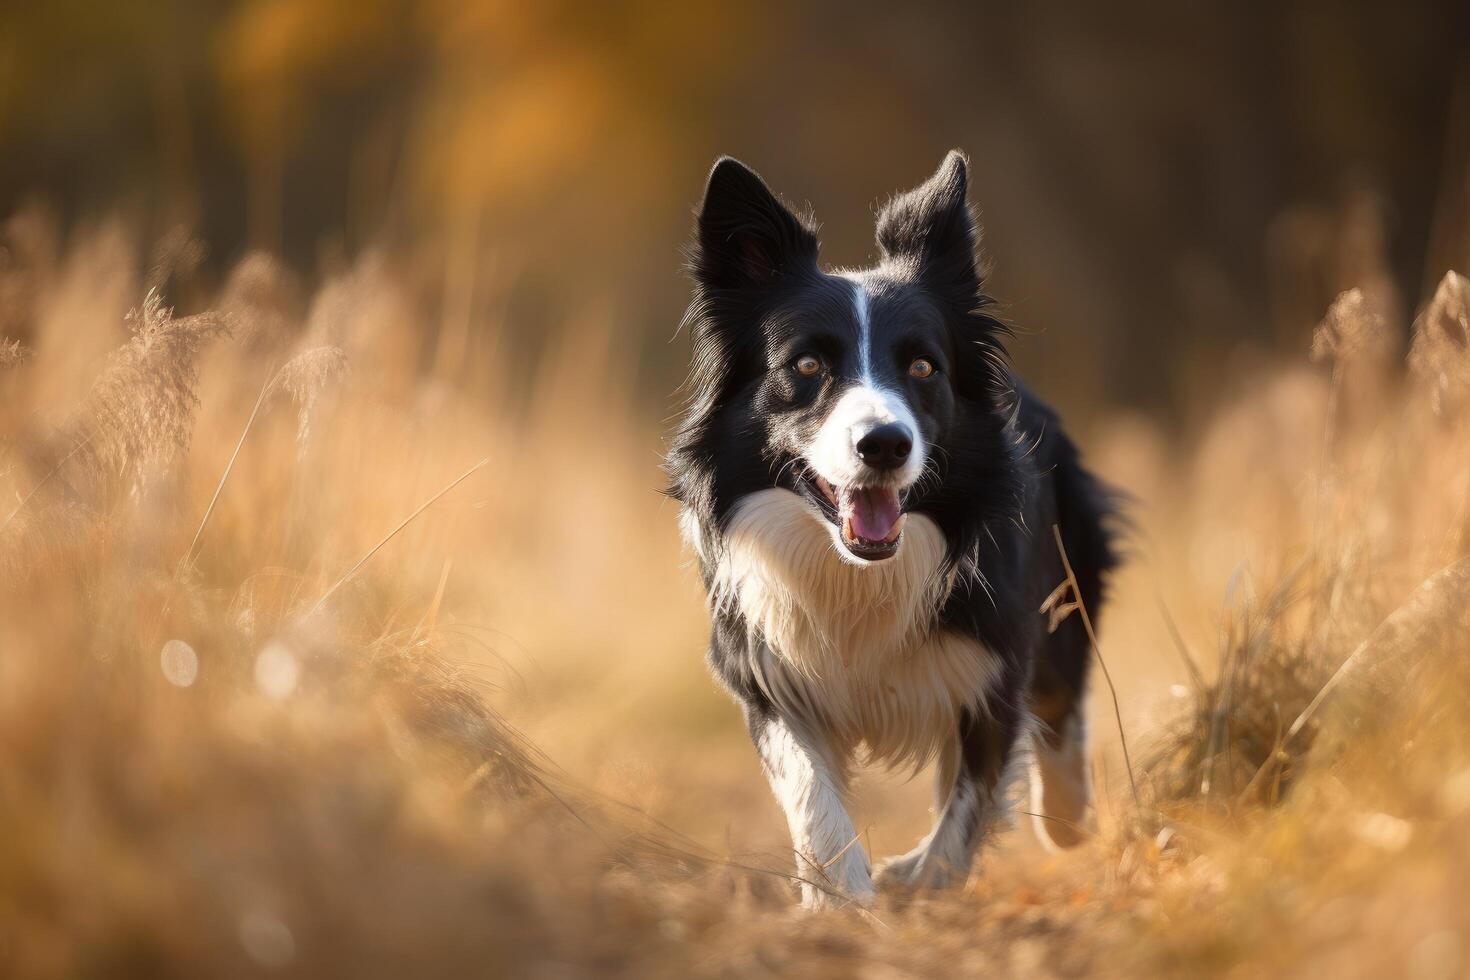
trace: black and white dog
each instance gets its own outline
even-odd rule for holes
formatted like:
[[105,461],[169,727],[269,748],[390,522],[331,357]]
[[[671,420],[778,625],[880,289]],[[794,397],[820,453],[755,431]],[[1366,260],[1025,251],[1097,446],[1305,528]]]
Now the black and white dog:
[[[1115,564],[1108,493],[1084,468],[1054,414],[1019,384],[1004,360],[1001,325],[989,312],[976,259],[977,229],[968,204],[966,159],[953,151],[927,183],[888,202],[877,218],[878,265],[862,271],[825,271],[819,264],[815,227],[776,198],[757,174],[730,157],[717,161],[709,177],[690,254],[695,293],[687,317],[693,344],[690,401],[672,442],[668,464],[686,538],[698,556],[712,611],[711,670],[741,704],[766,773],[789,821],[807,906],[872,899],[875,883],[939,887],[966,877],[977,843],[1003,810],[1006,775],[1025,736],[1033,740],[1033,801],[1045,818],[1043,838],[1061,846],[1078,840],[1089,797],[1083,701],[1090,647],[1077,615],[1050,632],[1039,607],[1065,576],[1051,528],[1057,525],[1089,611],[1097,612],[1104,575]],[[844,803],[854,759],[915,767],[938,763],[938,823],[915,849],[871,872]]]

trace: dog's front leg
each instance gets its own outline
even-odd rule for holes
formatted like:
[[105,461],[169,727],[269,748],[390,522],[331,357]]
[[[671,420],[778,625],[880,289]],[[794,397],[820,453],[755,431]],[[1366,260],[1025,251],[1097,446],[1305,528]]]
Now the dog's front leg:
[[773,711],[751,712],[750,730],[772,788],[785,812],[797,857],[797,873],[801,881],[803,905],[811,909],[841,904],[846,898],[867,905],[874,895],[867,857],[859,843],[845,804],[847,764],[827,741],[812,734],[810,727]]
[[941,756],[938,775],[941,809],[933,831],[907,854],[883,862],[876,875],[879,887],[939,888],[962,883],[968,875],[976,848],[988,827],[1003,813],[1004,779],[1020,729],[1020,711],[999,706],[986,718],[967,711],[960,722],[955,743]]

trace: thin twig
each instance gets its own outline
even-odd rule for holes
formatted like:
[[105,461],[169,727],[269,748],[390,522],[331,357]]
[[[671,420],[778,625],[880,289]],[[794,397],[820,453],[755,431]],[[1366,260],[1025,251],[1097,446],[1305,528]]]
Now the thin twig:
[[1277,762],[1280,755],[1303,729],[1341,681],[1371,647],[1373,641],[1383,627],[1381,623],[1370,636],[1359,644],[1338,667],[1299,714],[1283,735],[1279,736],[1276,748],[1262,763],[1248,785],[1254,785],[1267,769]]
[[308,617],[315,614],[338,589],[345,584],[382,548],[429,507],[491,461],[488,456],[477,463],[428,499],[377,543],[319,598],[308,614]]
[[1371,642],[1377,635],[1377,629],[1373,634],[1358,645],[1326,681],[1289,727],[1283,740],[1283,744],[1295,738],[1306,725],[1336,687],[1371,647]]
[[1013,808],[1011,812],[1046,821],[1054,822],[1072,829],[1087,837],[1093,837],[1097,836],[1096,832],[1085,826],[1073,821],[1039,812],[1017,808]]
[[187,551],[180,563],[180,567],[185,567],[192,559],[203,533],[220,497],[249,432],[253,425],[264,402],[276,372],[272,371],[267,373],[251,413],[242,431],[232,454],[224,470]]
[[1175,620],[1162,595],[1156,593],[1156,601],[1177,652],[1189,673],[1196,691],[1204,691],[1205,685],[1202,672],[1190,651]]
[[425,632],[434,629],[444,596],[453,562],[451,557],[445,560],[435,594],[428,609],[410,637],[410,644],[416,643]]
[[1,533],[27,505],[32,498],[50,481],[73,456],[92,441],[93,436],[89,435],[84,439],[78,442],[23,498],[0,525]]
[[855,833],[851,839],[838,852],[825,862],[820,862],[819,866],[824,873],[846,854],[849,850],[857,844],[862,835]]
[[1116,688],[1102,653],[1085,603],[1062,538],[1059,526],[1053,523],[1052,531],[1066,575],[1076,601],[1085,631],[1102,671],[1110,692],[1131,791],[1137,813],[1143,810],[1133,771]]

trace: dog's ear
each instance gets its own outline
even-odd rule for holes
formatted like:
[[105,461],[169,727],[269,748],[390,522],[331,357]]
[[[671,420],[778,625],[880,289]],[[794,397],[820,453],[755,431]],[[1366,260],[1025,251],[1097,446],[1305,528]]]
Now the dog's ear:
[[885,258],[912,263],[917,274],[924,282],[959,304],[972,303],[979,294],[980,278],[976,262],[977,226],[967,200],[967,162],[961,151],[951,150],[935,173],[923,184],[892,199],[881,209],[877,222],[877,242]]
[[704,286],[715,289],[737,289],[769,285],[816,269],[818,241],[814,230],[779,200],[755,172],[731,157],[721,157],[710,173],[698,217],[696,247],[692,249],[691,263],[694,276]]

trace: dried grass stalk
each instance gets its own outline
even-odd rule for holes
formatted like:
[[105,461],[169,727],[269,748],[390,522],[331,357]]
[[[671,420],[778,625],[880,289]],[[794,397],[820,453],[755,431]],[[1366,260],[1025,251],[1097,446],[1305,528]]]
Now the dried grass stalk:
[[303,351],[282,366],[271,381],[267,397],[283,392],[291,397],[298,410],[298,444],[303,448],[309,442],[312,418],[318,398],[326,387],[346,374],[348,367],[347,356],[341,348],[333,346],[319,346]]
[[[1258,607],[1250,604],[1228,623],[1217,676],[1192,694],[1187,712],[1159,741],[1145,765],[1158,804],[1214,801],[1228,806],[1258,797],[1257,791],[1269,788],[1273,800],[1297,772],[1301,760],[1282,754],[1282,742],[1288,721],[1308,704],[1330,672],[1331,665],[1291,630],[1289,622],[1304,597],[1294,576],[1288,576]],[[1271,784],[1261,784],[1260,772],[1275,759],[1277,766]]]
[[1420,386],[1420,391],[1428,396],[1432,410],[1439,415],[1459,414],[1470,399],[1470,280],[1451,270],[1440,283],[1431,302],[1416,321],[1409,357],[1409,365]]
[[1375,304],[1370,303],[1362,289],[1354,288],[1340,293],[1313,334],[1311,352],[1312,360],[1331,363],[1338,372],[1355,364],[1382,365],[1391,362],[1396,344],[1391,330],[1385,318]]
[[10,340],[0,339],[0,371],[16,367],[30,359],[33,355],[33,351],[17,340]]
[[188,448],[197,397],[198,355],[211,340],[229,333],[229,317],[211,312],[177,319],[155,291],[150,291],[142,307],[127,315],[133,338],[111,356],[107,367],[94,384],[79,421],[88,443],[80,458],[105,485],[123,484],[134,491]]
[[[1380,626],[1349,655],[1296,718],[1286,733],[1285,740],[1290,740],[1301,732],[1340,686],[1358,676],[1375,677],[1381,682],[1378,690],[1400,688],[1402,676],[1421,658],[1435,651],[1459,654],[1470,648],[1470,558],[1464,558],[1441,570],[1422,583],[1407,601],[1386,618]],[[1393,670],[1393,679],[1382,676],[1389,670]]]

